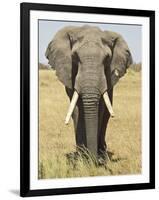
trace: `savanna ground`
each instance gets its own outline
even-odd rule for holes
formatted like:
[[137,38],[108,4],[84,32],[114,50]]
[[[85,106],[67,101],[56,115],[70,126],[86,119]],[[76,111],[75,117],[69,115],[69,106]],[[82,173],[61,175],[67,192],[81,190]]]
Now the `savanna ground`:
[[60,83],[56,76],[54,71],[50,70],[39,70],[39,179],[51,178],[70,177],[95,176],[137,174],[141,173],[142,166],[141,159],[141,73],[128,70],[128,72],[115,87],[114,92],[113,105],[114,111],[116,115],[115,118],[110,119],[107,131],[106,138],[109,152],[111,156],[110,159],[105,166],[97,166],[92,162],[87,163],[83,159],[79,157],[75,164],[68,162],[66,155],[71,152],[75,152],[75,140],[72,119],[69,125],[65,126],[64,122],[69,104],[68,98],[65,92],[64,86]]

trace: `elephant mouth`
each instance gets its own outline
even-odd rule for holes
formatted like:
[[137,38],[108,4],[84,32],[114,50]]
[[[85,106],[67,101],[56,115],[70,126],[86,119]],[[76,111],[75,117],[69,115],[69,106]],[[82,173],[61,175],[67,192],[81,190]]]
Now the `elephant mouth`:
[[[73,96],[72,95],[72,100],[71,100],[69,108],[65,119],[65,123],[66,125],[68,124],[74,110],[79,97],[79,95],[75,89]],[[111,103],[110,99],[109,98],[108,93],[106,90],[102,95],[106,106],[109,112],[111,117],[114,117],[115,116],[114,113]]]

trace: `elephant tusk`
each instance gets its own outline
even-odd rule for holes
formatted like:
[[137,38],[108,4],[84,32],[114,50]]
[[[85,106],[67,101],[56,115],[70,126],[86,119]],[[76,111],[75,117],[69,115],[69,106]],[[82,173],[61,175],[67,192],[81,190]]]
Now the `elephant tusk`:
[[75,90],[71,101],[70,104],[66,117],[65,122],[65,124],[68,124],[70,119],[75,107],[79,96],[77,92]]
[[106,91],[103,95],[104,100],[109,112],[112,118],[113,117],[115,116],[114,113],[110,100],[107,92]]

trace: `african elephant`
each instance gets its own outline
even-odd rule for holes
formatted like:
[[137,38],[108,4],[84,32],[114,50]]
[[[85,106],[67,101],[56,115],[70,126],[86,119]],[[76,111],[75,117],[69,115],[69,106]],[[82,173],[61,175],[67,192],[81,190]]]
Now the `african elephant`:
[[113,87],[126,72],[127,67],[132,63],[132,57],[128,46],[122,37],[122,36],[117,33],[109,31],[103,31],[97,27],[85,25],[86,26],[78,27],[72,26],[66,27],[57,32],[53,39],[49,44],[46,51],[46,56],[49,61],[49,64],[56,70],[56,74],[60,81],[64,84],[67,94],[70,99],[70,105],[65,123],[67,124],[71,116],[72,116],[74,123],[76,144],[78,150],[78,147],[87,149],[91,154],[98,158],[106,154],[107,150],[107,146],[105,140],[106,129],[110,116],[114,116],[112,105],[113,95]]

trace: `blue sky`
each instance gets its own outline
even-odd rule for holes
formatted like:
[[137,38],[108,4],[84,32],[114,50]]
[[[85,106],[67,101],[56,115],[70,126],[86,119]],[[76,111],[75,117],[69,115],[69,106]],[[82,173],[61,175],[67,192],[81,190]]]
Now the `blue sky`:
[[[127,42],[133,57],[133,61],[137,63],[142,61],[141,60],[142,51],[141,47],[142,27],[143,26],[135,25],[115,24],[91,23],[91,25],[100,27],[103,30],[108,30],[116,32],[121,34]],[[46,64],[48,63],[48,61],[45,57],[45,52],[48,44],[57,32],[57,31],[66,26],[70,26],[71,25],[76,26],[80,26],[88,24],[90,25],[90,23],[71,22],[55,21],[39,20],[39,62]]]

